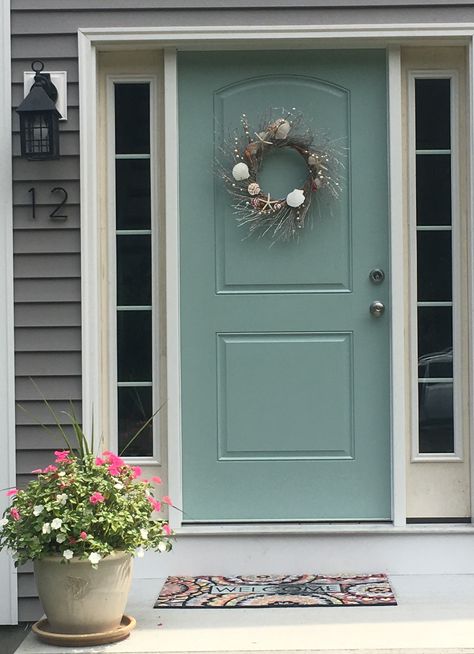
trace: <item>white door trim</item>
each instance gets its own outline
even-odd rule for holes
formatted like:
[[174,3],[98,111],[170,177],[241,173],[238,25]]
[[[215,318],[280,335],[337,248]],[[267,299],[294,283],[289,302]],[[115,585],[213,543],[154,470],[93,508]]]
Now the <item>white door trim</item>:
[[[0,329],[0,426],[0,446],[2,453],[0,460],[0,489],[15,487],[15,392],[14,359],[13,274],[13,231],[12,208],[12,151],[11,120],[11,57],[10,34],[10,2],[5,0],[0,11],[0,69],[2,73],[0,92],[0,214],[0,308],[2,325]],[[17,594],[17,577],[10,555],[5,551],[0,554],[0,624],[16,624],[18,619]],[[4,492],[0,492],[0,514],[8,504]]]
[[[181,467],[179,315],[179,256],[178,205],[176,48],[200,49],[212,47],[290,47],[295,43],[307,42],[308,47],[386,47],[390,44],[389,53],[389,134],[391,141],[389,165],[391,196],[390,202],[391,226],[391,302],[392,412],[391,417],[393,468],[393,520],[396,527],[405,526],[405,440],[406,419],[405,394],[408,377],[406,357],[407,337],[404,330],[403,259],[401,149],[401,115],[400,44],[417,43],[470,43],[474,35],[474,24],[438,25],[413,24],[405,25],[309,26],[273,27],[216,27],[79,29],[79,62],[81,97],[81,141],[82,281],[83,330],[88,347],[83,347],[83,389],[84,413],[90,417],[91,400],[99,408],[98,372],[101,334],[97,322],[88,318],[98,315],[95,309],[100,266],[96,244],[99,237],[96,199],[97,153],[94,147],[96,119],[96,50],[117,50],[134,47],[137,41],[148,46],[165,49],[165,72],[166,106],[165,110],[166,156],[167,291],[168,351],[168,387],[169,491],[177,506],[181,505]],[[94,421],[100,434],[101,418],[100,411],[94,409]],[[176,515],[173,526],[180,527],[180,518]],[[235,534],[241,529],[236,525]]]

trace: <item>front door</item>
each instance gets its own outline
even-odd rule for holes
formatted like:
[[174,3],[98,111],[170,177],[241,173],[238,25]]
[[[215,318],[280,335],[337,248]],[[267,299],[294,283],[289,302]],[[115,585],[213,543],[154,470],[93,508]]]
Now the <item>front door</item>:
[[[389,322],[386,56],[383,50],[182,52],[178,58],[179,98],[180,215],[183,504],[185,522],[390,520],[391,514]],[[268,237],[249,238],[235,220],[230,197],[214,169],[223,141],[246,113],[251,126],[276,107],[299,110],[315,133],[335,140],[345,151],[340,197],[312,204],[309,221],[297,240],[272,245]],[[295,162],[283,152],[281,160],[268,160],[262,171],[262,183],[281,198],[294,188]],[[368,309],[376,299],[387,307],[383,316],[374,317]],[[386,272],[385,280],[377,285],[368,275],[375,267]]]

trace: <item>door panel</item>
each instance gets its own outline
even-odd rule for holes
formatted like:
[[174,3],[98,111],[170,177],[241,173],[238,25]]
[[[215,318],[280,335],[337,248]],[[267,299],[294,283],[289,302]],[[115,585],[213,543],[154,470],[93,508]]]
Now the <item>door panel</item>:
[[[384,520],[390,518],[389,360],[388,315],[375,319],[369,313],[370,303],[377,298],[388,306],[388,281],[375,287],[367,276],[374,266],[388,270],[385,51],[350,51],[182,53],[179,57],[180,193],[183,492],[185,521],[340,520]],[[229,196],[212,170],[224,137],[240,123],[241,113],[246,113],[252,126],[274,106],[300,109],[316,134],[321,129],[348,146],[341,196],[336,200],[313,203],[311,220],[297,241],[272,245],[264,238],[247,239],[235,220]],[[286,166],[277,167],[275,183],[285,187]]]

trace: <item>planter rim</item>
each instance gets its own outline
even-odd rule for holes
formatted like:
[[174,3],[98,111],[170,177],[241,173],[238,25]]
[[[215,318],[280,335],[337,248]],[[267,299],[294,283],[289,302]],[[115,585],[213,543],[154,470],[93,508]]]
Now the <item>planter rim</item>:
[[[80,563],[91,565],[91,562],[86,558],[78,558],[74,557],[66,561],[63,556],[59,554],[50,554],[33,560],[33,564],[40,562],[47,562],[60,561],[64,560],[68,564],[82,564]],[[132,556],[131,552],[120,551],[116,551],[112,554],[110,554],[102,558],[97,565],[99,565],[104,561],[109,561],[127,557],[131,558]]]

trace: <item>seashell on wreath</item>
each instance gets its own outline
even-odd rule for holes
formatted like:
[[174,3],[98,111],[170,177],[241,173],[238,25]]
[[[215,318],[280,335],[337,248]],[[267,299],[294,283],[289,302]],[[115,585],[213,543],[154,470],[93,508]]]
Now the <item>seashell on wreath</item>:
[[250,175],[248,165],[242,162],[240,162],[233,166],[232,173],[233,176],[236,181],[241,181],[249,178]]

